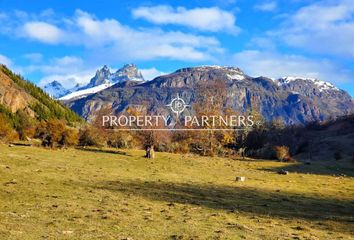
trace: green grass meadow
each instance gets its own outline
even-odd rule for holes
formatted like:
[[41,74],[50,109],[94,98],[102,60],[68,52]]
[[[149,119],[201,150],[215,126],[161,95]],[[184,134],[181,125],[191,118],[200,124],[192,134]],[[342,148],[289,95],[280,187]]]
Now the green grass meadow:
[[[156,153],[155,159],[145,159],[143,151],[135,150],[82,150],[77,149],[53,150],[41,148],[0,145],[0,239],[205,239],[354,239],[354,180],[348,167],[346,176],[339,176],[336,171],[317,171],[325,168],[321,165],[303,165],[299,163],[284,163],[249,159],[243,160],[162,153]],[[289,175],[277,175],[278,169],[291,169]],[[235,176],[246,176],[246,182],[235,182]]]

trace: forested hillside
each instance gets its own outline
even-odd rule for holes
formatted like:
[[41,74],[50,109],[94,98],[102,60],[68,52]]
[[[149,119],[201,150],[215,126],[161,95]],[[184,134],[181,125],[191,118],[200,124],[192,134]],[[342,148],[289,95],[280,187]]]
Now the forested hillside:
[[72,126],[83,121],[80,117],[71,110],[58,101],[54,100],[41,89],[34,84],[24,79],[19,75],[14,73],[5,66],[0,64],[0,125],[2,137],[17,138],[13,136],[18,134],[20,138],[33,135],[37,126],[41,123],[45,123],[49,120],[58,120],[63,121],[63,124]]

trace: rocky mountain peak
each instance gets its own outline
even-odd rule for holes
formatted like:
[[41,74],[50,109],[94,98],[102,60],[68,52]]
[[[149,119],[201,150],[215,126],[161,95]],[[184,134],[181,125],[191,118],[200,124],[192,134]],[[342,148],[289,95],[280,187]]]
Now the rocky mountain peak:
[[180,73],[185,72],[185,73],[192,72],[197,72],[201,74],[211,74],[224,75],[225,79],[228,80],[242,80],[246,77],[244,73],[240,68],[234,67],[225,66],[211,65],[207,65],[205,66],[200,66],[187,68],[183,68],[176,71],[176,73]]
[[109,67],[105,65],[100,69],[97,70],[95,75],[90,81],[87,85],[76,87],[70,90],[68,94],[59,98],[61,100],[78,99],[95,93],[101,91],[114,85],[119,83],[123,83],[129,81],[133,81],[139,83],[145,81],[141,73],[138,69],[136,65],[132,64],[125,64],[123,67],[112,73]]
[[99,85],[104,84],[105,81],[110,78],[111,74],[110,70],[107,65],[104,65],[101,69],[97,70],[95,75],[90,81],[88,85],[82,88],[87,88],[94,87]]
[[316,88],[319,92],[339,91],[339,89],[332,84],[315,78],[297,77],[284,77],[277,80],[277,82],[278,86],[294,88],[308,88],[307,90],[312,87]]
[[51,82],[46,85],[47,86],[63,86],[56,80],[55,80]]
[[99,77],[109,77],[110,73],[111,74],[110,70],[107,65],[104,65],[100,70],[99,68],[96,72],[96,75],[94,76]]
[[158,77],[146,84],[155,87],[162,87],[166,88],[171,87],[194,87],[207,82],[212,82],[216,80],[220,80],[228,84],[236,82],[245,80],[248,76],[243,73],[242,70],[236,67],[212,66],[198,66],[194,67],[183,68],[178,70],[170,74]]
[[125,64],[122,68],[118,69],[114,74],[113,78],[114,82],[120,82],[128,80],[139,81],[144,81],[144,79],[141,73],[135,64]]
[[69,93],[69,90],[65,89],[62,85],[61,83],[56,80],[53,81],[45,85],[43,88],[50,96],[54,98],[58,98],[65,95]]
[[109,72],[110,71],[107,65],[104,65],[101,70],[101,71],[105,71]]

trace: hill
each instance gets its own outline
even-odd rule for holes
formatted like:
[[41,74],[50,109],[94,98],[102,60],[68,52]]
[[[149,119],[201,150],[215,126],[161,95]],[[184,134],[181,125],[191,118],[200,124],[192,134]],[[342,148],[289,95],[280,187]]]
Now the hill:
[[302,131],[301,138],[305,140],[298,148],[299,154],[295,157],[298,159],[319,161],[334,160],[338,162],[346,162],[354,163],[354,115],[344,116],[335,120],[325,122],[321,124],[319,123],[314,123],[309,125]]
[[[267,159],[274,158],[274,153],[271,147],[278,146],[287,146],[293,159],[297,161],[305,162],[310,165],[314,162],[322,162],[327,164],[331,170],[335,169],[335,165],[341,164],[343,168],[353,168],[354,156],[354,114],[345,116],[332,120],[324,122],[314,122],[304,126],[270,126],[265,128],[261,131],[251,131],[245,141],[249,156]],[[253,141],[248,141],[247,138],[253,139]],[[326,171],[324,168],[320,171]]]
[[[88,151],[71,149],[55,151],[41,148],[15,147],[0,146],[0,239],[38,239],[42,238],[55,239],[353,239],[353,177],[310,174],[305,170],[311,167],[321,168],[320,163],[309,166],[292,163],[285,163],[249,159],[243,160],[234,160],[222,158],[210,158],[176,154],[158,153],[155,160],[148,160],[142,157],[145,152],[136,150],[96,151]],[[271,170],[289,167],[299,165],[304,173],[291,172],[287,175],[280,175]],[[242,182],[235,182],[235,176],[245,176],[246,180]]]
[[33,124],[51,119],[56,119],[65,121],[68,124],[73,124],[76,122],[81,122],[82,120],[79,116],[60,102],[52,99],[48,94],[31,82],[24,80],[20,75],[15,74],[4,65],[0,65],[0,119],[10,124],[12,128],[17,129],[21,127],[20,125],[27,124]]
[[296,77],[287,77],[275,80],[265,77],[258,77],[254,78],[247,75],[238,68],[232,67],[207,66],[180,69],[170,74],[158,77],[151,81],[133,84],[117,84],[81,99],[74,99],[64,102],[76,112],[87,120],[92,120],[101,108],[112,108],[113,113],[123,112],[130,108],[139,108],[151,113],[160,113],[166,111],[166,105],[179,94],[187,104],[192,105],[199,100],[201,86],[211,89],[215,88],[214,84],[218,82],[224,87],[225,97],[223,106],[237,112],[245,112],[257,109],[267,121],[272,121],[280,118],[285,124],[303,124],[314,121],[324,121],[354,112],[354,103],[349,94],[326,82],[315,79]]

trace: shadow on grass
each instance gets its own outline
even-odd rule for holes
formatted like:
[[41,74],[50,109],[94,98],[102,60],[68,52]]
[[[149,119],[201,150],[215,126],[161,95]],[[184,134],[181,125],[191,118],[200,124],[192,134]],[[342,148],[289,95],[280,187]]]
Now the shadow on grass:
[[105,153],[116,154],[128,156],[132,156],[126,153],[126,152],[114,149],[110,149],[96,148],[88,147],[90,148],[84,147],[76,147],[77,150],[87,151],[92,152]]
[[121,192],[130,195],[137,195],[152,200],[174,203],[198,205],[212,209],[235,211],[249,213],[266,216],[274,216],[289,219],[304,219],[316,221],[332,220],[338,222],[341,231],[349,231],[353,225],[354,202],[350,201],[346,201],[330,198],[319,198],[312,196],[303,195],[286,192],[275,192],[266,191],[244,187],[217,186],[181,183],[159,182],[134,180],[136,181],[116,181],[102,182],[96,187],[105,190]]
[[314,162],[308,163],[300,162],[292,164],[285,166],[273,168],[261,168],[260,170],[270,171],[275,173],[281,170],[289,171],[291,173],[297,173],[325,175],[340,176],[344,175],[354,177],[354,164],[350,163],[340,163],[333,161],[329,162]]

